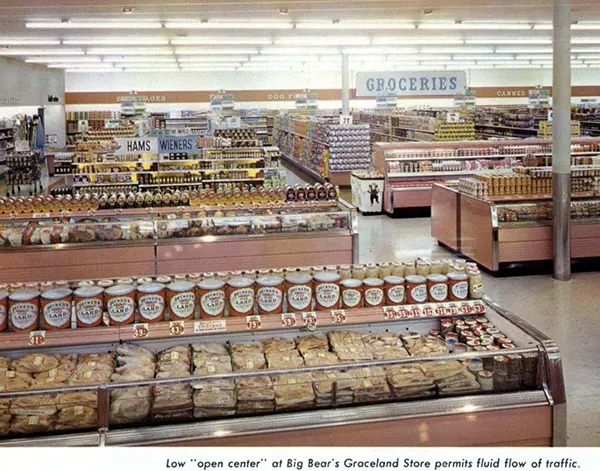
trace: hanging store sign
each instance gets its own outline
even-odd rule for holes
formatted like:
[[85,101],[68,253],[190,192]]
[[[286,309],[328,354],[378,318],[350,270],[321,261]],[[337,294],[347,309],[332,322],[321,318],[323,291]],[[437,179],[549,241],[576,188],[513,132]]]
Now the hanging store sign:
[[407,72],[397,71],[399,72],[358,72],[356,82],[356,97],[371,97],[383,93],[392,93],[398,96],[443,96],[465,94],[467,86],[465,71],[441,71]]
[[197,142],[198,136],[179,136],[175,137],[162,137],[158,138],[158,154],[179,153],[183,153],[198,152],[198,147]]
[[141,138],[116,138],[116,140],[118,147],[114,153],[118,155],[137,154],[153,154],[157,153],[158,143],[157,138],[151,137],[145,137]]

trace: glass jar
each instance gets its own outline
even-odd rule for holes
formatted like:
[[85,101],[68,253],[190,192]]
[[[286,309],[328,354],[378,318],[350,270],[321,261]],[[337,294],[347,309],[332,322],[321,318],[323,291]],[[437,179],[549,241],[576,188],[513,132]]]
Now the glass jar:
[[352,268],[352,278],[354,279],[363,280],[366,276],[366,269],[364,265],[354,265]]
[[224,317],[225,313],[226,297],[225,281],[214,278],[209,278],[201,281],[197,284],[198,289],[197,294],[199,302],[199,314],[201,319],[208,319]]
[[105,290],[104,294],[105,298],[105,303],[108,314],[109,321],[109,325],[122,325],[134,323],[135,319],[135,287],[131,284],[118,284]]
[[416,304],[425,303],[427,300],[427,291],[426,278],[422,276],[416,275],[410,275],[405,278],[406,282],[406,296],[408,304]]
[[44,330],[59,330],[71,327],[72,303],[72,290],[68,289],[53,289],[41,293],[41,325]]
[[154,282],[147,282],[138,285],[137,288],[136,298],[139,315],[139,321],[142,323],[150,323],[163,321],[165,317],[165,310],[166,288],[165,284]]
[[385,285],[384,289],[385,291],[385,305],[390,306],[396,305],[400,305],[404,304],[405,300],[405,279],[401,277],[392,275],[384,278]]
[[169,308],[170,321],[189,320],[195,318],[196,298],[195,285],[188,281],[175,281],[167,285],[167,304]]
[[74,292],[74,302],[77,327],[82,328],[98,326],[102,323],[103,308],[104,306],[103,297],[104,289],[97,286],[88,287],[87,286],[77,288]]
[[228,302],[229,316],[246,316],[254,314],[255,292],[255,282],[252,278],[239,276],[229,279],[227,282],[226,294]]
[[317,310],[338,309],[340,302],[340,282],[341,278],[339,274],[335,274],[322,271],[314,274],[314,286],[316,306],[315,309]]
[[13,292],[9,295],[8,308],[8,322],[10,330],[26,332],[39,329],[39,302],[40,292],[36,290],[18,290]]
[[432,274],[427,277],[427,282],[428,302],[443,302],[447,301],[448,297],[448,278],[446,275],[438,274]]
[[388,263],[382,263],[379,265],[378,278],[383,279],[388,276],[392,276],[392,266]]
[[344,265],[340,266],[339,274],[340,274],[342,280],[349,279],[353,278],[352,277],[352,269],[350,265]]
[[400,262],[392,262],[392,276],[395,276],[404,278],[405,273],[404,269],[404,265]]
[[384,280],[377,278],[367,278],[363,280],[364,290],[364,303],[365,307],[378,307],[383,306],[384,300]]
[[377,278],[379,274],[379,269],[376,264],[367,264],[366,269],[366,273],[365,277],[366,279],[371,278]]
[[469,287],[468,276],[466,273],[456,272],[452,272],[447,275],[449,281],[448,282],[449,287],[448,291],[450,300],[455,301],[462,301],[467,299],[469,294]]
[[273,275],[269,275],[258,278],[257,282],[256,301],[259,315],[276,314],[281,314],[283,311],[284,285],[284,280],[281,276]]
[[285,280],[287,307],[287,312],[305,312],[310,311],[312,307],[313,287],[313,280],[311,275],[301,272],[287,274]]
[[362,290],[363,281],[356,279],[350,278],[341,281],[341,292],[342,308],[344,309],[359,308],[363,307],[363,288]]

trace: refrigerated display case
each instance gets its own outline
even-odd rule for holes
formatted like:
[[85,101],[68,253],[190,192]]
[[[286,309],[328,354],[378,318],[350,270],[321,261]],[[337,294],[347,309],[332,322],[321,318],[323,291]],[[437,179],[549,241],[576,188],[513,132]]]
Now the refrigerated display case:
[[[222,446],[485,446],[558,446],[566,444],[566,399],[560,352],[554,342],[534,327],[487,298],[457,303],[364,308],[312,312],[309,320],[302,313],[244,317],[179,322],[177,331],[171,321],[145,325],[142,333],[139,324],[133,325],[47,332],[44,344],[31,348],[24,333],[0,333],[3,360],[14,376],[27,377],[18,371],[36,371],[32,380],[38,390],[0,392],[0,406],[6,419],[0,446],[117,446],[121,445]],[[447,353],[449,333],[460,321],[491,325],[514,344],[510,349]],[[150,371],[147,378],[127,379],[127,365],[134,365],[133,356]],[[61,378],[59,370],[52,376],[47,371],[71,367],[73,372],[62,378],[58,389],[49,387],[44,378]]]
[[0,222],[0,253],[5,263],[0,274],[0,282],[55,280],[90,276],[98,278],[117,276],[135,276],[145,273],[161,274],[203,270],[232,270],[256,267],[287,266],[291,264],[329,263],[336,264],[352,263],[356,258],[358,233],[355,208],[343,201],[330,202],[285,203],[208,207],[154,208],[105,210],[67,213],[43,213],[32,215],[6,215]]
[[[551,260],[553,256],[552,217],[552,198],[550,194],[530,195],[502,195],[483,197],[472,196],[441,184],[437,184],[433,186],[432,201],[432,236],[442,244],[468,257],[492,271],[497,271],[507,264],[515,262],[527,262]],[[572,194],[571,213],[571,250],[572,258],[591,258],[600,256],[600,200],[595,192],[580,192]]]

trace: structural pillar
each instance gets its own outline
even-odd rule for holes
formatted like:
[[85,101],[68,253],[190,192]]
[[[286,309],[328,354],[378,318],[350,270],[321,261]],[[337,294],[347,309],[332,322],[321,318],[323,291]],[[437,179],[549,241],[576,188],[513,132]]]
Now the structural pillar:
[[350,80],[349,65],[349,61],[348,54],[342,52],[342,115],[350,115],[350,109],[349,105],[350,97],[349,84]]
[[553,0],[553,83],[552,87],[553,127],[552,137],[553,161],[553,216],[554,278],[563,281],[568,281],[571,277],[571,227],[570,214],[571,192],[571,92],[571,0]]

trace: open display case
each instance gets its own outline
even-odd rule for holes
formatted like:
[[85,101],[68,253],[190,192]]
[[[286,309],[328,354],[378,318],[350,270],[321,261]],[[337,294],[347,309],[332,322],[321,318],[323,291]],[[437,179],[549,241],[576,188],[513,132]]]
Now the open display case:
[[[434,184],[474,175],[480,171],[508,172],[525,165],[550,166],[552,154],[551,140],[529,139],[525,141],[516,141],[506,140],[465,142],[461,141],[437,143],[433,142],[393,143],[376,143],[375,167],[385,175],[384,211],[391,214],[398,208],[431,207],[432,188]],[[572,139],[572,164],[593,164],[600,153],[598,147],[600,140],[591,138]]]
[[[310,312],[289,312],[290,297],[281,295],[282,314],[236,316],[199,320],[172,321],[31,332],[0,332],[3,372],[0,381],[0,445],[11,446],[185,445],[190,446],[288,446],[291,440],[297,445],[340,446],[402,445],[407,446],[545,446],[566,444],[566,400],[560,353],[552,340],[514,314],[486,298],[438,303],[363,307],[327,310],[317,304]],[[305,286],[314,290],[314,302],[321,302],[327,287],[317,288],[318,281]],[[366,267],[339,267],[353,273]],[[365,292],[364,303],[374,298]],[[257,310],[262,295],[257,291]]]
[[135,276],[145,273],[161,274],[203,270],[231,270],[255,267],[286,266],[290,264],[349,263],[356,259],[357,243],[356,210],[343,200],[296,203],[278,203],[208,207],[137,208],[65,213],[45,213],[30,215],[4,215],[0,223],[0,251],[4,262],[0,277],[0,282],[12,281],[69,279],[87,274],[94,277]]
[[[552,215],[552,194],[504,195],[481,197],[472,196],[441,184],[437,184],[433,186],[432,207],[432,236],[451,249],[468,257],[492,271],[500,270],[506,263],[552,260],[553,256]],[[600,199],[595,192],[579,192],[572,194],[571,215],[571,253],[573,258],[600,257]]]

